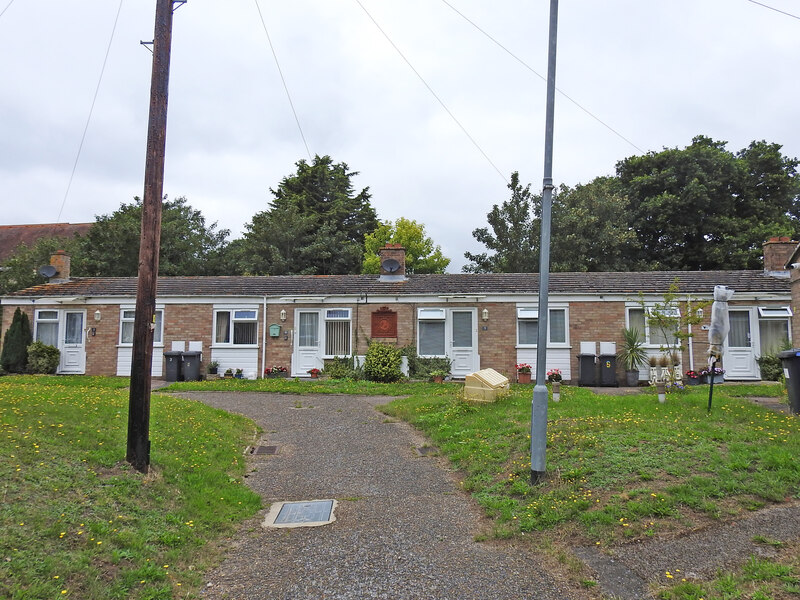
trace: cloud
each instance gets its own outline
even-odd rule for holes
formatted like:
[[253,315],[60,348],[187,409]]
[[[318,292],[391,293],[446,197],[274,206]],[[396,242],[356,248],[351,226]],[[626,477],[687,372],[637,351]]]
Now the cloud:
[[[192,206],[236,235],[253,214],[266,208],[273,189],[307,153],[283,86],[285,81],[311,153],[328,154],[359,172],[356,187],[370,187],[380,219],[410,218],[422,222],[459,271],[465,250],[480,251],[470,232],[483,224],[492,205],[509,198],[505,180],[515,169],[536,191],[542,182],[545,82],[441,1],[417,0],[390,3],[366,0],[360,2],[416,70],[415,74],[357,2],[334,3],[306,0],[285,3],[253,2],[192,1],[175,11],[164,193],[187,197]],[[750,3],[676,1],[668,3],[584,0],[560,5],[557,85],[592,115],[558,94],[556,101],[554,173],[557,182],[571,185],[614,172],[616,162],[640,151],[592,117],[597,117],[644,151],[687,145],[698,133],[729,141],[735,151],[757,138],[782,143],[788,156],[800,156],[800,134],[796,108],[800,87],[795,73],[800,47],[798,21]],[[7,83],[0,101],[0,190],[7,223],[47,222],[60,209],[108,45],[118,4],[107,0],[85,0],[79,4],[42,0],[36,4],[15,2],[0,20],[0,78]],[[138,41],[153,39],[154,2],[124,3],[102,83],[62,219],[79,223],[110,212],[142,191],[151,57]],[[546,71],[548,3],[448,1],[542,76]],[[481,148],[477,149],[425,86],[429,86]],[[262,15],[281,65],[282,81],[261,21]],[[774,6],[792,12],[790,0],[773,0]]]

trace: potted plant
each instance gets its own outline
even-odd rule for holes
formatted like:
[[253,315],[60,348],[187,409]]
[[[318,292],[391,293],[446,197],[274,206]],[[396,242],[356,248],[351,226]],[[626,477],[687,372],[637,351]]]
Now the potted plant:
[[230,368],[228,368],[224,373],[224,377],[227,378],[233,378],[233,370]]
[[561,382],[563,378],[560,369],[554,368],[547,371],[546,375],[548,383],[551,383],[553,396],[554,401],[559,401],[560,397],[560,388]]
[[430,374],[432,381],[436,383],[443,383],[444,379],[450,372],[441,369],[431,370]]
[[663,354],[658,357],[658,363],[660,374],[659,380],[665,383],[671,380],[671,376],[672,370],[670,362],[670,359],[667,355]]
[[560,369],[554,368],[555,369],[548,370],[546,374],[547,380],[550,383],[556,383],[556,382],[560,383],[563,378]]
[[690,370],[685,373],[688,385],[698,385],[702,382],[701,378],[701,374],[694,370]]
[[531,382],[531,365],[526,363],[515,364],[515,368],[517,373],[517,379],[518,383],[523,383],[523,384]]
[[317,368],[312,368],[307,371],[308,374],[314,379],[318,378],[321,373],[321,370]]
[[241,368],[237,368],[235,372],[234,377],[238,379],[242,379],[243,377],[243,371]]
[[715,384],[724,383],[724,376],[725,370],[719,367],[714,367],[713,372],[708,369],[701,370],[701,376],[703,376],[706,382],[710,383],[712,378]]
[[207,366],[207,373],[213,375],[219,374],[218,373],[219,363],[216,361],[210,361]]
[[651,385],[655,385],[660,379],[660,372],[658,366],[658,357],[652,355],[648,357],[649,369],[649,381]]
[[620,349],[617,354],[618,358],[626,373],[626,382],[629,387],[634,387],[638,385],[639,377],[639,368],[648,363],[648,356],[644,348],[645,339],[636,328],[622,328],[622,343]]
[[272,365],[274,366],[265,368],[265,376],[268,378],[283,378],[288,377],[288,370],[286,367],[278,365]]

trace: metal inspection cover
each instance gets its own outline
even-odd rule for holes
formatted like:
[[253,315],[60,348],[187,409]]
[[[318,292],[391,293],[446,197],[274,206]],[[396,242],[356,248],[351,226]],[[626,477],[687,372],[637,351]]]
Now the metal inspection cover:
[[299,527],[311,527],[325,525],[335,521],[334,511],[337,504],[336,500],[329,499],[327,500],[320,500],[293,502],[277,502],[271,506],[263,524],[266,527],[288,528]]
[[277,446],[256,446],[251,449],[250,453],[254,455],[273,455],[277,454]]

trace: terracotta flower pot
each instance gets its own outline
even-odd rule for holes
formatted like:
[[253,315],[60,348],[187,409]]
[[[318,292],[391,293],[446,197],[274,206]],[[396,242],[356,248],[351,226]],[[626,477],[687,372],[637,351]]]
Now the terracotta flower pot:
[[523,384],[527,384],[531,383],[531,374],[529,371],[528,373],[518,372],[517,375],[517,379],[518,383]]

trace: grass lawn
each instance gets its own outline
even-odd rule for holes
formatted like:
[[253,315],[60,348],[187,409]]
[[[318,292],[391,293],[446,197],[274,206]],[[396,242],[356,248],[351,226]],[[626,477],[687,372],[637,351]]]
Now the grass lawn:
[[[725,385],[715,386],[712,413],[707,412],[708,386],[689,387],[686,393],[669,394],[665,404],[658,404],[654,391],[628,396],[596,395],[587,389],[562,386],[561,403],[550,402],[548,411],[547,478],[535,486],[530,485],[530,410],[533,386],[515,386],[509,396],[491,405],[460,402],[453,387],[451,396],[410,395],[384,406],[383,410],[422,429],[463,474],[462,484],[494,520],[495,537],[507,538],[533,534],[540,544],[564,561],[564,548],[583,544],[607,547],[628,541],[675,535],[708,522],[718,522],[771,504],[800,499],[800,419],[754,405],[747,397],[781,397],[781,385]],[[663,600],[747,598],[766,600],[800,593],[796,548],[784,549],[782,561],[752,559],[740,573],[724,574],[705,585],[683,582],[661,591]]]
[[456,395],[433,397],[415,395],[396,400],[384,407],[384,411],[420,427],[464,475],[463,485],[495,520],[497,536],[505,537],[557,527],[584,543],[614,544],[624,540],[678,530],[698,521],[721,518],[799,496],[800,490],[800,420],[756,406],[742,395],[770,396],[779,393],[779,385],[739,386],[716,386],[712,413],[707,413],[708,386],[689,388],[689,392],[669,395],[666,404],[659,404],[653,392],[627,396],[596,395],[584,388],[562,386],[561,403],[550,403],[547,448],[547,477],[544,483],[530,487],[530,387],[514,389],[511,395],[491,405],[460,402]]
[[119,378],[12,376],[0,378],[0,576],[0,597],[12,599],[73,598],[81,600],[115,598],[152,599],[186,597],[202,583],[202,571],[216,560],[215,541],[232,532],[237,524],[260,509],[261,499],[240,482],[245,467],[241,452],[257,431],[252,421],[188,401],[154,393],[151,402],[152,471],[146,477],[130,469],[124,461],[127,431],[128,380]]
[[[531,386],[512,386],[512,394],[490,405],[460,401],[461,385],[418,383],[392,384],[323,380],[270,379],[175,383],[169,390],[262,391],[307,394],[331,393],[399,396],[381,409],[420,428],[461,473],[463,486],[493,519],[495,538],[535,539],[554,554],[569,546],[595,544],[605,548],[632,540],[674,535],[708,522],[718,522],[768,505],[800,498],[800,419],[769,411],[748,401],[747,396],[781,396],[780,385],[716,385],[712,413],[706,413],[708,386],[689,388],[659,404],[652,391],[630,396],[596,395],[585,389],[563,385],[560,403],[549,403],[547,478],[531,488],[529,442]],[[243,448],[256,432],[253,422],[164,394],[153,394],[151,424],[154,474],[144,477],[130,471],[123,462],[127,422],[127,380],[80,377],[0,377],[0,468],[4,498],[0,510],[0,598],[183,598],[198,589],[204,569],[215,561],[214,542],[260,508],[260,501],[241,484]],[[786,560],[753,561],[740,572],[722,575],[705,587],[692,581],[661,590],[663,600],[691,600],[719,598],[780,598],[798,593],[797,547],[780,549]]]

